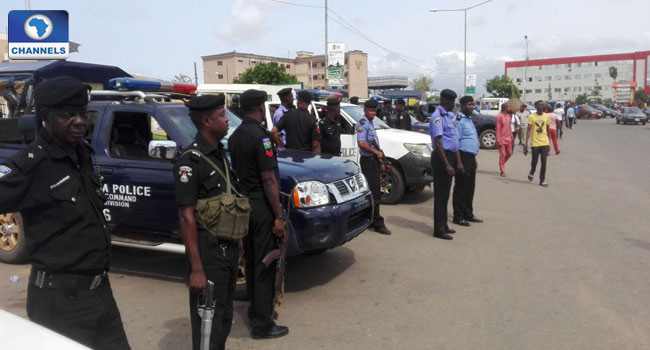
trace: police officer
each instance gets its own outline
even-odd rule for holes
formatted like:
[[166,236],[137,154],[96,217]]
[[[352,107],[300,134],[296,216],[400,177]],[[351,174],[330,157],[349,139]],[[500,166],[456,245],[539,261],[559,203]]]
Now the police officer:
[[392,127],[398,128],[404,130],[411,131],[411,120],[410,116],[407,111],[406,113],[405,106],[406,103],[404,99],[397,99],[395,103],[395,126]]
[[[286,113],[290,110],[295,108],[293,104],[294,100],[294,96],[291,88],[285,88],[280,90],[277,94],[280,98],[281,104],[275,112],[273,116],[273,125],[275,126],[280,120],[284,115]],[[280,133],[283,143],[287,144],[286,143],[286,133],[283,129]]]
[[225,100],[224,95],[205,95],[191,99],[185,105],[189,108],[191,119],[198,129],[195,140],[187,149],[197,152],[181,154],[174,167],[175,190],[180,222],[180,230],[186,250],[186,257],[189,264],[190,312],[193,350],[200,350],[201,330],[201,320],[197,311],[197,304],[200,294],[205,288],[208,279],[214,283],[214,291],[215,307],[210,342],[210,349],[225,349],[226,340],[230,331],[233,317],[233,299],[238,269],[239,249],[239,241],[233,240],[217,239],[195,220],[197,200],[214,197],[227,191],[227,181],[202,157],[206,157],[211,161],[225,174],[231,178],[231,183],[235,183],[225,153],[221,140],[228,132],[228,119],[224,108]]
[[359,148],[361,169],[367,181],[373,197],[374,207],[373,222],[371,225],[375,231],[381,234],[390,235],[391,231],[385,226],[384,219],[380,214],[380,202],[381,198],[380,183],[381,163],[384,155],[380,148],[379,141],[372,122],[376,115],[376,110],[378,102],[374,100],[369,100],[364,103],[364,115],[359,121],[357,128],[357,141]]
[[339,113],[340,111],[340,99],[327,99],[327,112],[324,118],[319,121],[319,128],[321,132],[322,138],[321,142],[322,146],[322,153],[337,156],[339,156],[341,152],[341,144],[340,137],[342,130]]
[[455,125],[456,121],[452,111],[455,105],[456,93],[448,89],[444,89],[441,93],[440,104],[432,116],[430,123],[430,134],[434,150],[432,156],[432,166],[434,174],[434,236],[443,239],[450,240],[454,238],[448,234],[455,233],[455,230],[450,229],[447,224],[447,207],[453,178],[456,173],[463,173],[463,166],[458,149],[458,139],[455,130]]
[[385,122],[390,125],[389,118],[393,112],[392,105],[392,100],[390,99],[385,99],[383,102],[383,108],[381,108],[381,111],[377,114],[381,120],[382,119]]
[[91,87],[71,77],[65,76],[42,81],[34,91],[35,103],[45,127],[38,132],[37,140],[8,159],[0,168],[0,212],[21,212],[31,269],[27,291],[27,314],[30,320],[94,349],[130,349],[123,327],[120,314],[113,296],[107,273],[111,252],[110,237],[102,211],[104,198],[92,147],[83,140],[88,131],[87,108]]
[[359,104],[359,98],[357,96],[353,96],[349,99],[349,103],[357,105]]
[[456,132],[459,142],[459,151],[461,160],[464,168],[464,172],[455,174],[455,182],[453,196],[453,210],[454,208],[453,223],[464,226],[470,226],[470,222],[480,222],[484,221],[474,215],[473,210],[473,200],[475,189],[476,171],[477,167],[476,156],[479,151],[479,140],[476,128],[472,120],[472,115],[474,108],[474,100],[472,96],[467,95],[460,98],[460,112],[456,118]]
[[[321,152],[320,133],[316,119],[309,113],[308,108],[312,99],[312,95],[304,90],[298,91],[297,109],[288,112],[281,119],[272,129],[272,134],[274,142],[281,148],[285,148],[295,149],[312,152],[317,154]],[[286,129],[286,144],[279,138],[279,132]]]
[[288,242],[283,216],[283,210],[279,197],[279,180],[276,150],[271,140],[271,134],[261,124],[265,115],[266,92],[250,89],[240,95],[240,106],[243,112],[242,123],[231,136],[228,142],[233,166],[240,179],[240,189],[251,199],[252,209],[248,234],[244,239],[244,250],[246,258],[246,285],[250,302],[248,313],[253,338],[276,338],[288,334],[288,328],[276,325],[272,320],[274,291],[275,263],[265,269],[262,258],[276,247],[276,238]]

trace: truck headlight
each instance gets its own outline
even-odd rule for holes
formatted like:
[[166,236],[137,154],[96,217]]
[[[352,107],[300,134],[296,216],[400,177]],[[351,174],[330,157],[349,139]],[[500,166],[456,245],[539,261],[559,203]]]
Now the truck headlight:
[[416,156],[421,157],[429,157],[431,156],[432,148],[429,144],[417,144],[405,143],[404,146],[409,152]]
[[329,192],[326,185],[317,181],[305,181],[297,184],[293,192],[293,196],[294,206],[298,208],[303,208],[320,206],[325,205],[330,203]]

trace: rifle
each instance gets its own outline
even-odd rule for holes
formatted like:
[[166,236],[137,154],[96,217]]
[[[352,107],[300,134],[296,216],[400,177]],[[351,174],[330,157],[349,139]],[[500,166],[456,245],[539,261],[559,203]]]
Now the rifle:
[[210,346],[210,340],[212,323],[214,314],[215,302],[213,297],[214,289],[214,283],[208,279],[206,287],[205,293],[201,293],[197,302],[197,311],[202,320],[201,325],[201,333],[200,350],[208,350]]
[[371,143],[374,147],[378,149],[382,154],[383,155],[381,159],[377,159],[380,163],[380,167],[381,171],[386,171],[384,172],[391,173],[392,171],[392,167],[391,163],[386,157],[384,152],[378,146],[375,140],[374,139]]
[[272,316],[273,320],[277,320],[280,307],[283,301],[284,293],[284,282],[286,263],[286,258],[288,243],[284,243],[278,239],[278,248],[272,250],[261,260],[266,269],[276,260],[275,284],[274,282],[275,292],[273,306],[274,311]]

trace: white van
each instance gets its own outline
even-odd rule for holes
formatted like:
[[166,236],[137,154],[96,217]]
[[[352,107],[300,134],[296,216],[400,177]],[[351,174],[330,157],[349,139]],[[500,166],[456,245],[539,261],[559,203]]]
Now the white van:
[[495,116],[499,114],[501,109],[501,105],[505,103],[510,99],[507,98],[483,98],[479,99],[481,106],[480,110],[480,114],[486,115]]

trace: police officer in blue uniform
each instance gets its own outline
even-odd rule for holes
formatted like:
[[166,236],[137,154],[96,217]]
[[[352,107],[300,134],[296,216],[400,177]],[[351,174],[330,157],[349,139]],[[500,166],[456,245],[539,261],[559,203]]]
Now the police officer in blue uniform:
[[453,178],[455,174],[465,172],[458,149],[458,138],[455,131],[456,125],[456,121],[453,112],[457,95],[453,90],[445,89],[441,91],[440,104],[432,116],[430,122],[430,135],[434,149],[432,156],[432,166],[434,174],[434,236],[442,239],[449,240],[454,238],[448,234],[455,233],[455,230],[450,229],[447,224],[447,207]]
[[30,320],[94,349],[130,349],[107,275],[111,253],[110,237],[102,211],[105,198],[101,190],[98,167],[94,160],[94,151],[84,138],[88,130],[88,106],[91,87],[71,77],[64,76],[42,81],[34,91],[35,105],[44,124],[35,141],[0,165],[0,213],[21,212],[31,268],[27,290],[27,314]]
[[369,100],[364,103],[364,117],[361,118],[357,126],[357,139],[360,155],[360,163],[362,171],[367,181],[373,197],[374,207],[373,223],[371,225],[375,231],[381,234],[390,235],[391,231],[385,226],[384,219],[380,214],[380,208],[381,194],[380,187],[381,165],[384,155],[380,148],[379,141],[372,121],[376,116],[376,110],[378,102],[374,100]]
[[472,113],[474,110],[474,100],[472,96],[467,95],[460,98],[460,111],[456,119],[456,133],[458,137],[460,157],[464,168],[464,172],[455,174],[455,182],[453,196],[453,210],[454,208],[453,223],[464,226],[470,226],[470,222],[480,222],[484,221],[474,215],[473,208],[473,200],[475,189],[476,171],[477,167],[476,156],[479,151],[479,140],[476,128],[472,120]]

